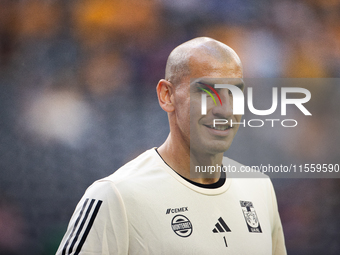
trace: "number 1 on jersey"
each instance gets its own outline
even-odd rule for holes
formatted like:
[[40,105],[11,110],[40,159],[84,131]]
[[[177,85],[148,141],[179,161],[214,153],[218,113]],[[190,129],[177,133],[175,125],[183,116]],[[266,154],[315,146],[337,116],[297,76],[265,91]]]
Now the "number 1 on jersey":
[[225,243],[226,247],[228,247],[225,235],[223,238]]

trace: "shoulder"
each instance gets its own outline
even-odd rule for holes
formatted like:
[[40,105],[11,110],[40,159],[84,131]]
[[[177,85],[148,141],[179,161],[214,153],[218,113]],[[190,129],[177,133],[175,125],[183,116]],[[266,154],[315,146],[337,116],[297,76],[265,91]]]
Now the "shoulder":
[[121,167],[112,174],[102,180],[112,181],[110,182],[118,183],[123,181],[135,179],[145,175],[152,174],[153,172],[162,168],[162,164],[163,164],[156,151],[155,148],[153,148],[146,151],[127,163]]
[[121,167],[112,174],[102,179],[96,181],[88,188],[86,192],[94,193],[99,194],[115,193],[119,193],[126,189],[132,190],[136,188],[142,183],[146,184],[146,183],[166,174],[164,170],[164,164],[162,160],[158,155],[154,147],[146,151],[138,156]]
[[121,167],[112,174],[104,178],[98,180],[93,183],[87,188],[83,197],[83,200],[97,201],[101,201],[111,209],[119,207],[124,210],[124,204],[127,197],[132,197],[140,192],[140,184],[145,185],[154,176],[156,172],[162,172],[161,169],[162,166],[156,150],[154,148],[144,152],[134,159],[130,161]]

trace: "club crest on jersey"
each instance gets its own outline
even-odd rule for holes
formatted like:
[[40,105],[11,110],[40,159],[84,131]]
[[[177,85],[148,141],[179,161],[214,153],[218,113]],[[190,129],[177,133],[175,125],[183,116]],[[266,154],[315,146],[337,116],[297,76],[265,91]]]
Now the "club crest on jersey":
[[240,201],[241,206],[242,210],[249,232],[256,233],[262,233],[262,231],[259,220],[258,218],[252,202],[248,201]]
[[183,237],[188,237],[191,235],[193,231],[193,227],[190,221],[187,217],[177,214],[179,215],[174,216],[171,222],[171,225],[172,229],[178,236]]

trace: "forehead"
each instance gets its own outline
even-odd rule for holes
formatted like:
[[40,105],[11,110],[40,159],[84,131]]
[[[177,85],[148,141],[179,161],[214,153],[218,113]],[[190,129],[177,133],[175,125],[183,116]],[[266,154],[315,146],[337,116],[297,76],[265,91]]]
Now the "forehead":
[[227,78],[243,78],[243,72],[242,67],[240,62],[232,58],[225,59],[221,60],[222,59],[217,59],[209,55],[205,54],[196,54],[190,58],[189,62],[190,78],[201,77]]

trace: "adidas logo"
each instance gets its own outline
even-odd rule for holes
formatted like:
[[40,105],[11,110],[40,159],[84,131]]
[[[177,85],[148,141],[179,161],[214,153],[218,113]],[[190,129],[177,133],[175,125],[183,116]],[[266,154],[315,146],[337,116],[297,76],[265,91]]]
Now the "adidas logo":
[[222,218],[221,216],[218,220],[219,221],[215,224],[215,228],[211,231],[214,233],[230,232],[232,231],[230,229]]

